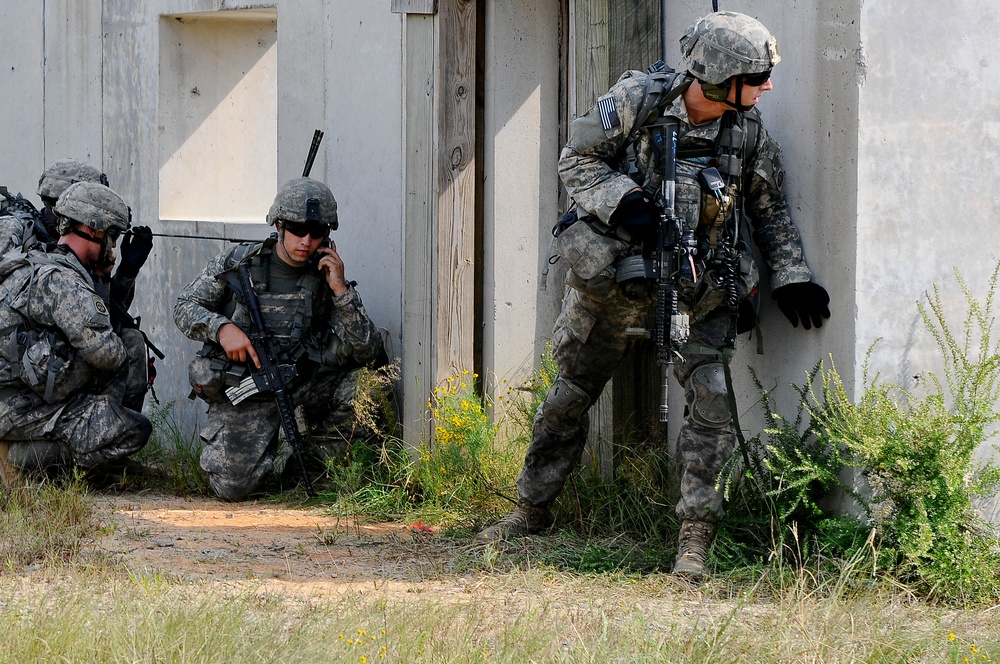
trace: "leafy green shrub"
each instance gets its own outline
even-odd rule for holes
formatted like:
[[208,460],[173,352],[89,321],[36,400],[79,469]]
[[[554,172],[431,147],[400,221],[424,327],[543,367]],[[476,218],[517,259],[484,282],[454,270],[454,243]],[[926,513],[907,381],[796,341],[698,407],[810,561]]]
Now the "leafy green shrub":
[[761,396],[766,427],[764,431],[747,440],[730,459],[721,476],[727,501],[727,514],[719,524],[719,537],[712,555],[726,568],[789,558],[798,567],[813,555],[850,556],[865,541],[868,529],[853,517],[830,515],[821,503],[833,490],[840,490],[860,501],[860,497],[841,479],[841,473],[852,463],[843,448],[817,435],[816,422],[811,416],[825,401],[825,393],[816,396],[813,389],[815,377],[823,370],[821,362],[811,369],[805,386],[792,385],[799,397],[799,404],[794,419],[787,419],[775,410],[769,393],[751,369],[752,378]]
[[[991,338],[995,321],[992,313],[1000,265],[990,279],[986,300],[978,302],[957,270],[956,276],[968,310],[959,336],[946,322],[943,296],[936,285],[918,309],[944,360],[944,381],[932,373],[926,373],[927,394],[922,396],[869,375],[867,359],[863,370],[863,393],[855,400],[850,397],[835,366],[815,365],[804,386],[795,386],[801,402],[795,420],[787,420],[773,410],[768,394],[754,375],[764,406],[767,428],[734,458],[723,479],[730,502],[713,555],[727,566],[738,567],[741,562],[785,560],[790,551],[797,567],[821,557],[843,560],[872,555],[876,570],[910,585],[927,596],[948,601],[993,602],[1000,598],[1000,557],[995,530],[976,515],[972,499],[993,494],[1000,485],[1000,472],[991,464],[978,466],[973,453],[987,442],[1000,418],[995,406],[1000,395],[1000,346]],[[827,514],[822,505],[823,497],[836,488],[852,497],[865,513],[858,517]],[[870,495],[861,496],[840,480],[845,469],[857,470],[866,481]],[[867,538],[873,525],[877,538]]]
[[1000,393],[1000,346],[991,338],[995,320],[992,313],[1000,265],[990,279],[986,300],[978,302],[957,270],[956,277],[969,309],[959,337],[947,326],[941,292],[936,285],[919,311],[944,358],[944,382],[929,372],[930,393],[923,397],[877,378],[870,381],[865,364],[865,391],[856,404],[849,398],[839,376],[833,368],[822,377],[827,404],[816,414],[822,436],[831,444],[845,447],[864,471],[871,488],[871,516],[883,536],[881,564],[885,570],[915,584],[931,596],[988,601],[1000,598],[1000,559],[994,530],[976,515],[971,499],[993,493],[1000,487],[1000,476],[991,464],[981,468],[974,460],[974,451],[989,440],[992,428],[1000,419],[995,406]]

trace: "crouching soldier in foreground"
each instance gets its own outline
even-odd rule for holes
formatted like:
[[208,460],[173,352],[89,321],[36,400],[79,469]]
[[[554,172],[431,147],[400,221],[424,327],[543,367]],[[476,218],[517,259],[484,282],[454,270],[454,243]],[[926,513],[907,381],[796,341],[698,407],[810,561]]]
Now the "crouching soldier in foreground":
[[147,387],[145,343],[139,330],[123,330],[121,337],[113,331],[108,305],[94,284],[108,279],[115,262],[116,239],[129,227],[129,209],[118,194],[97,182],[79,182],[66,189],[54,207],[59,238],[54,246],[37,245],[30,250],[9,252],[0,263],[0,438],[10,466],[27,471],[74,465],[88,470],[117,467],[146,444],[152,431],[151,422],[140,412]]
[[[338,227],[337,203],[329,187],[315,180],[300,177],[281,186],[266,219],[278,232],[264,242],[240,244],[220,254],[181,292],[174,309],[174,322],[188,338],[206,343],[188,367],[193,394],[208,403],[208,421],[201,433],[205,445],[200,459],[215,494],[225,500],[242,500],[259,488],[263,480],[275,470],[279,428],[301,437],[301,461],[288,459],[290,471],[306,470],[307,489],[309,472],[335,456],[343,454],[353,432],[353,400],[361,366],[384,364],[387,358],[382,333],[370,319],[354,286],[345,277],[345,267],[329,234]],[[250,338],[261,339],[249,301],[257,300],[265,332],[276,349],[276,363],[295,370],[276,374],[291,395],[294,417],[280,410],[273,389],[261,390],[251,376],[251,366],[259,378],[266,359]],[[242,277],[253,293],[239,292]]]

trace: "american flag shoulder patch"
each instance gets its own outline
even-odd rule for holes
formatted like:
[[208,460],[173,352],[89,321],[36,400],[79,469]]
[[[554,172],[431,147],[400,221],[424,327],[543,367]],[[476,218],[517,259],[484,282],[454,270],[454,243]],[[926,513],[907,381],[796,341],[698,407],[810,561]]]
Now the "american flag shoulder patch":
[[620,125],[620,120],[615,107],[614,99],[610,96],[607,96],[599,98],[596,105],[600,115],[602,125],[605,131],[610,131],[616,128]]

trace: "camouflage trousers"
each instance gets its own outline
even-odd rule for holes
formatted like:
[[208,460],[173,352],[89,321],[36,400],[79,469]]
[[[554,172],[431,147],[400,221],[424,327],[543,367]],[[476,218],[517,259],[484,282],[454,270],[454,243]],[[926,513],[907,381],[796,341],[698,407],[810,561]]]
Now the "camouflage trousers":
[[[572,288],[568,290],[553,331],[553,357],[559,369],[557,380],[538,410],[533,425],[532,439],[516,484],[520,498],[536,506],[547,506],[557,498],[570,474],[578,465],[585,446],[589,426],[588,409],[601,393],[631,343],[625,334],[626,328],[644,325],[654,305],[651,298],[634,299],[625,297],[617,286],[585,291]],[[674,365],[674,377],[685,389],[687,404],[684,421],[678,434],[677,459],[681,495],[675,511],[680,519],[716,520],[723,512],[721,492],[715,488],[718,475],[734,448],[736,439],[732,423],[719,429],[702,426],[689,415],[696,393],[687,387],[692,373],[700,366],[721,360],[715,355],[684,353],[685,362]],[[713,349],[722,349],[729,324],[729,314],[723,310],[714,310],[703,320],[692,325],[690,344]],[[574,402],[558,392],[567,389],[565,382],[570,383],[569,389],[587,396]]]
[[[280,419],[274,399],[255,395],[234,406],[226,399],[214,400],[209,403],[208,423],[200,432],[204,445],[200,460],[201,466],[208,475],[211,488],[218,497],[227,500],[242,500],[255,491],[269,474],[273,473],[278,459]],[[313,471],[323,468],[326,461],[345,453],[347,443],[359,432],[355,432],[353,405],[360,369],[322,369],[315,379],[295,389],[292,398],[297,413],[305,418],[304,451],[308,468]],[[294,458],[288,458],[287,463],[299,464]]]
[[5,431],[2,441],[11,444],[7,459],[13,466],[24,469],[40,469],[58,465],[91,468],[123,459],[137,452],[145,446],[152,432],[152,424],[141,412],[147,385],[146,347],[141,335],[135,330],[124,330],[122,336],[128,355],[128,364],[111,379],[99,394],[80,392],[62,401],[49,403],[29,388],[16,390],[0,402],[0,430]]

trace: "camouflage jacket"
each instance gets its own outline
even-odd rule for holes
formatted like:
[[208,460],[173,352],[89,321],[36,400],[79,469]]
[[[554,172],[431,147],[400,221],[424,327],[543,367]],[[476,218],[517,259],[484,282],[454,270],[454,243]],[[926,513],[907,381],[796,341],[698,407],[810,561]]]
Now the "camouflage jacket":
[[[31,240],[35,240],[40,244],[54,243],[59,239],[54,226],[55,221],[46,207],[32,214],[24,210],[14,210],[0,217],[0,257],[13,250],[21,248],[27,243],[30,248]],[[135,278],[121,276],[116,274],[109,285],[95,284],[99,293],[107,298],[112,296],[127,311],[133,301],[135,292]]]
[[[121,338],[113,332],[107,303],[97,292],[92,277],[71,251],[61,244],[50,249],[36,248],[23,254],[13,253],[6,255],[0,263],[0,271],[7,274],[0,285],[0,320],[6,333],[0,340],[4,349],[2,355],[17,359],[12,353],[19,343],[16,333],[56,332],[60,342],[68,345],[78,367],[81,360],[94,373],[114,373],[123,367],[129,358]],[[7,372],[5,378],[12,381],[14,376]],[[8,265],[17,265],[11,272]]]
[[[588,113],[572,121],[570,139],[560,155],[559,174],[571,197],[580,209],[607,224],[623,196],[638,185],[647,184],[653,175],[651,164],[653,149],[647,132],[634,132],[637,175],[630,177],[623,156],[643,98],[647,74],[628,70]],[[771,270],[771,289],[792,283],[811,281],[812,275],[805,261],[800,235],[790,216],[787,202],[781,190],[784,175],[779,147],[759,122],[755,149],[748,146],[751,180],[742,193],[743,207],[753,226],[753,238]],[[674,99],[660,114],[679,119],[678,149],[714,144],[722,126],[722,118],[697,126],[690,124],[682,95]],[[601,106],[608,110],[613,104],[614,113],[606,113],[602,123]],[[680,85],[684,77],[679,77],[674,85]]]
[[[363,364],[372,360],[382,347],[382,340],[378,329],[369,317],[353,284],[344,295],[334,296],[321,275],[317,273],[314,280],[319,284],[312,292],[312,301],[307,305],[308,319],[298,340],[313,361],[326,365]],[[217,255],[194,280],[186,286],[176,301],[173,313],[175,324],[188,338],[213,344],[220,355],[222,351],[218,344],[218,333],[223,324],[234,323],[247,330],[248,324],[241,306],[235,303],[235,295],[221,275],[245,263],[254,268],[260,267],[262,259],[270,255],[276,240],[272,238],[260,243],[238,245]],[[267,320],[267,292],[255,279],[255,287]]]

